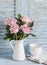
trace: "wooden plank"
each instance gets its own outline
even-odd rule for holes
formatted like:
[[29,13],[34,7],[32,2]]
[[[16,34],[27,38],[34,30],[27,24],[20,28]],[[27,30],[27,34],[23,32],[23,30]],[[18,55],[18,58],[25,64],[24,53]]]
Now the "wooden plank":
[[[33,31],[30,32],[37,34],[36,35],[36,37],[34,38],[30,36],[31,37],[29,37],[27,42],[32,43],[40,44],[45,48],[47,49],[47,2],[46,1],[42,2],[44,1],[40,2],[37,2],[37,0],[32,2],[30,1],[28,1],[28,12],[27,12],[29,17],[34,20],[34,24]],[[41,0],[39,0],[39,1],[40,1]]]
[[14,10],[15,12],[14,5],[14,0],[0,0],[0,43],[3,38],[5,31],[4,20],[7,18],[13,18],[14,16]]

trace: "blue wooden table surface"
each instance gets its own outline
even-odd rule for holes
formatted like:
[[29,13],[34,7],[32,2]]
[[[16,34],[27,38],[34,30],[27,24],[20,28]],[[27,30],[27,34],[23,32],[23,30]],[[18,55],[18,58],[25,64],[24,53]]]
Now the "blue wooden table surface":
[[30,61],[26,59],[27,60],[18,61],[14,61],[11,56],[6,55],[8,56],[4,55],[4,57],[0,57],[0,65],[44,65],[42,64],[41,64]]
[[0,58],[0,65],[43,65],[41,64],[35,63],[28,60],[20,61],[15,61],[11,59],[4,58]]
[[[43,65],[43,64],[39,64],[39,63],[34,62],[27,59],[21,61],[16,61],[12,59],[13,52],[11,46],[9,45],[9,43],[0,43],[0,65]],[[26,51],[28,51],[28,49]],[[6,44],[6,45],[3,45]],[[7,45],[8,45],[8,46]]]

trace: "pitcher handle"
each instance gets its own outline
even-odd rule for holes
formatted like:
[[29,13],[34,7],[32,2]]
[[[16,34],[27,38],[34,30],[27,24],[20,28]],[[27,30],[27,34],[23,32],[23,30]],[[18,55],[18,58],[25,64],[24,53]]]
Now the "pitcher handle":
[[13,43],[14,44],[13,42],[15,42],[13,41],[15,40],[11,40],[10,43],[11,46],[13,51],[15,51]]

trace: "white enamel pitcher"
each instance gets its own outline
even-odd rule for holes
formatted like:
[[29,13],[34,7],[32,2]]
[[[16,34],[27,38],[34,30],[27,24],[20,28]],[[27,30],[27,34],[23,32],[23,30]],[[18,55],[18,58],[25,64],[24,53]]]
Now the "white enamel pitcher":
[[24,40],[12,40],[11,39],[10,44],[13,50],[13,59],[16,60],[24,60],[25,58],[24,45],[23,44]]

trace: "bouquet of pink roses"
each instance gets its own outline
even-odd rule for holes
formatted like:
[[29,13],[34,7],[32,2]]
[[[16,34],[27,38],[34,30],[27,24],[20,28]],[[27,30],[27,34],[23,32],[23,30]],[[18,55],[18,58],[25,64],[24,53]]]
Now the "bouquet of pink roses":
[[20,14],[19,13],[17,18],[14,18],[6,19],[4,22],[6,26],[6,35],[5,33],[6,37],[5,35],[4,39],[15,40],[21,40],[29,36],[29,35],[36,36],[33,34],[29,32],[32,30],[32,29],[34,22],[31,21],[27,16],[23,16]]

